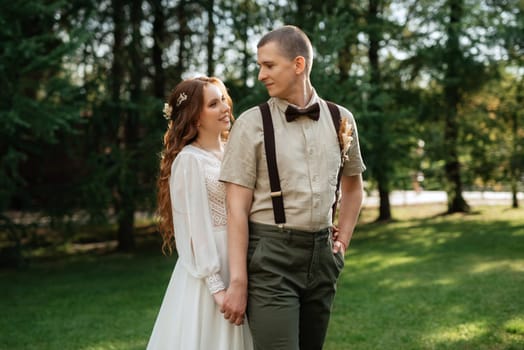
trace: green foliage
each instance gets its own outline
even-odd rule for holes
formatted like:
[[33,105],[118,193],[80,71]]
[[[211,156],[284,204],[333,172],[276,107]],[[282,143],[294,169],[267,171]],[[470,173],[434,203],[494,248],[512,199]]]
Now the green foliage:
[[58,33],[49,30],[57,10],[58,2],[50,3],[47,7],[38,1],[29,1],[24,3],[4,2],[1,13],[0,40],[2,44],[0,55],[0,117],[2,124],[0,131],[1,146],[0,177],[4,185],[0,194],[0,208],[5,209],[24,181],[19,172],[19,165],[26,160],[29,154],[38,154],[43,144],[56,143],[60,132],[72,132],[72,125],[79,120],[78,106],[75,101],[78,97],[78,92],[60,72],[63,56],[74,49],[75,43],[61,41]]
[[[455,112],[457,158],[461,164],[461,174],[465,187],[522,188],[523,97],[522,93],[523,41],[522,0],[485,1],[405,0],[353,2],[337,0],[321,1],[245,0],[124,2],[118,16],[113,16],[115,2],[84,0],[71,2],[30,0],[20,3],[13,1],[0,3],[0,173],[0,210],[17,209],[38,211],[58,222],[73,223],[74,218],[105,220],[110,212],[118,216],[122,203],[130,204],[129,210],[153,211],[156,173],[165,125],[160,112],[165,95],[184,77],[211,72],[224,79],[234,100],[234,116],[268,98],[264,85],[257,82],[256,43],[263,33],[284,23],[295,24],[303,28],[313,41],[315,56],[312,81],[319,95],[347,107],[357,120],[364,159],[368,169],[364,174],[370,189],[409,188],[414,174],[423,173],[425,189],[442,189],[446,183],[446,163],[451,152],[445,131],[445,117]],[[450,25],[450,4],[462,5],[461,22]],[[491,94],[500,102],[496,110],[487,110]],[[208,30],[209,12],[212,16],[215,30]],[[115,51],[115,33],[121,39]]]
[[[62,211],[78,193],[75,189],[75,175],[67,172],[70,168],[64,166],[71,157],[70,135],[77,135],[82,123],[80,112],[83,98],[81,89],[73,84],[71,77],[63,68],[68,56],[73,54],[79,45],[87,39],[87,33],[77,28],[65,34],[56,24],[56,19],[63,13],[65,1],[35,1],[13,2],[3,1],[0,10],[0,75],[0,119],[2,124],[0,130],[0,210],[15,209],[30,210],[45,207],[51,211]],[[21,240],[28,235],[27,229],[15,222],[8,216],[2,215],[1,223],[5,231],[10,232],[9,238],[20,256]],[[55,166],[60,162],[60,170]],[[49,183],[50,177],[55,178]],[[46,201],[49,205],[43,205]]]

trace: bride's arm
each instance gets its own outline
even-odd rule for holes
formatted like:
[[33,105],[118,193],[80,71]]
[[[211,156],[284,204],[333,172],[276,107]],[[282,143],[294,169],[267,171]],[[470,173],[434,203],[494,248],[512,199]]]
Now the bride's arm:
[[213,294],[225,289],[225,285],[219,273],[221,268],[219,255],[215,238],[205,182],[205,174],[202,165],[194,155],[180,153],[173,164],[172,175],[170,179],[170,189],[176,245],[180,263],[182,263],[190,274],[197,278],[204,278],[211,294]]

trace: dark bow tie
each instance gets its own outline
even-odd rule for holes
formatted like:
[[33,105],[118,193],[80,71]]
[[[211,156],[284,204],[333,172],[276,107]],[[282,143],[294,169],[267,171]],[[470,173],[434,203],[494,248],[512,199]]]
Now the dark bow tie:
[[289,122],[293,121],[299,117],[300,116],[307,116],[313,120],[318,121],[319,119],[319,111],[320,111],[318,102],[305,109],[299,109],[289,105],[285,111],[286,119]]

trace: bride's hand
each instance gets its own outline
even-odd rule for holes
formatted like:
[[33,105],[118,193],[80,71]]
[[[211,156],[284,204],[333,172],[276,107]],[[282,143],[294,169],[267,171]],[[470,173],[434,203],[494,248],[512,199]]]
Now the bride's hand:
[[224,297],[226,292],[224,289],[213,294],[213,297],[216,304],[221,308],[222,308],[224,301]]

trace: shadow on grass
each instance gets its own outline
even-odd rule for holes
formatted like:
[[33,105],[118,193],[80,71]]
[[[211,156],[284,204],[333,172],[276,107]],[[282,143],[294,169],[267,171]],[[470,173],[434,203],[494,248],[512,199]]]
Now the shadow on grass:
[[[524,348],[524,222],[524,218],[513,220],[507,219],[512,212],[489,214],[481,211],[477,214],[399,220],[386,225],[372,224],[359,225],[346,258],[346,266],[340,280],[325,350],[430,349],[512,350]],[[0,271],[0,308],[6,317],[0,318],[0,348],[11,349],[144,349],[177,257],[161,256],[159,236],[139,236],[137,252],[122,254],[111,249],[99,251],[87,249],[80,254],[67,255],[60,258],[35,257],[27,269]],[[81,244],[95,244],[87,239]]]
[[138,253],[127,253],[81,254],[58,259],[34,260],[28,269],[1,271],[0,276],[3,285],[0,295],[2,314],[9,316],[0,319],[0,326],[3,330],[0,336],[0,349],[82,349],[86,350],[103,349],[144,349],[151,330],[177,256],[166,257],[161,255],[159,246],[155,252],[149,248]]
[[[356,349],[524,349],[524,299],[522,295],[524,288],[524,225],[522,220],[484,220],[483,213],[476,214],[435,217],[393,222],[385,225],[374,223],[359,226],[346,257],[346,265],[339,286],[330,333],[333,338],[342,337],[344,345]],[[328,349],[345,349],[332,344]],[[347,325],[339,328],[337,324]]]

